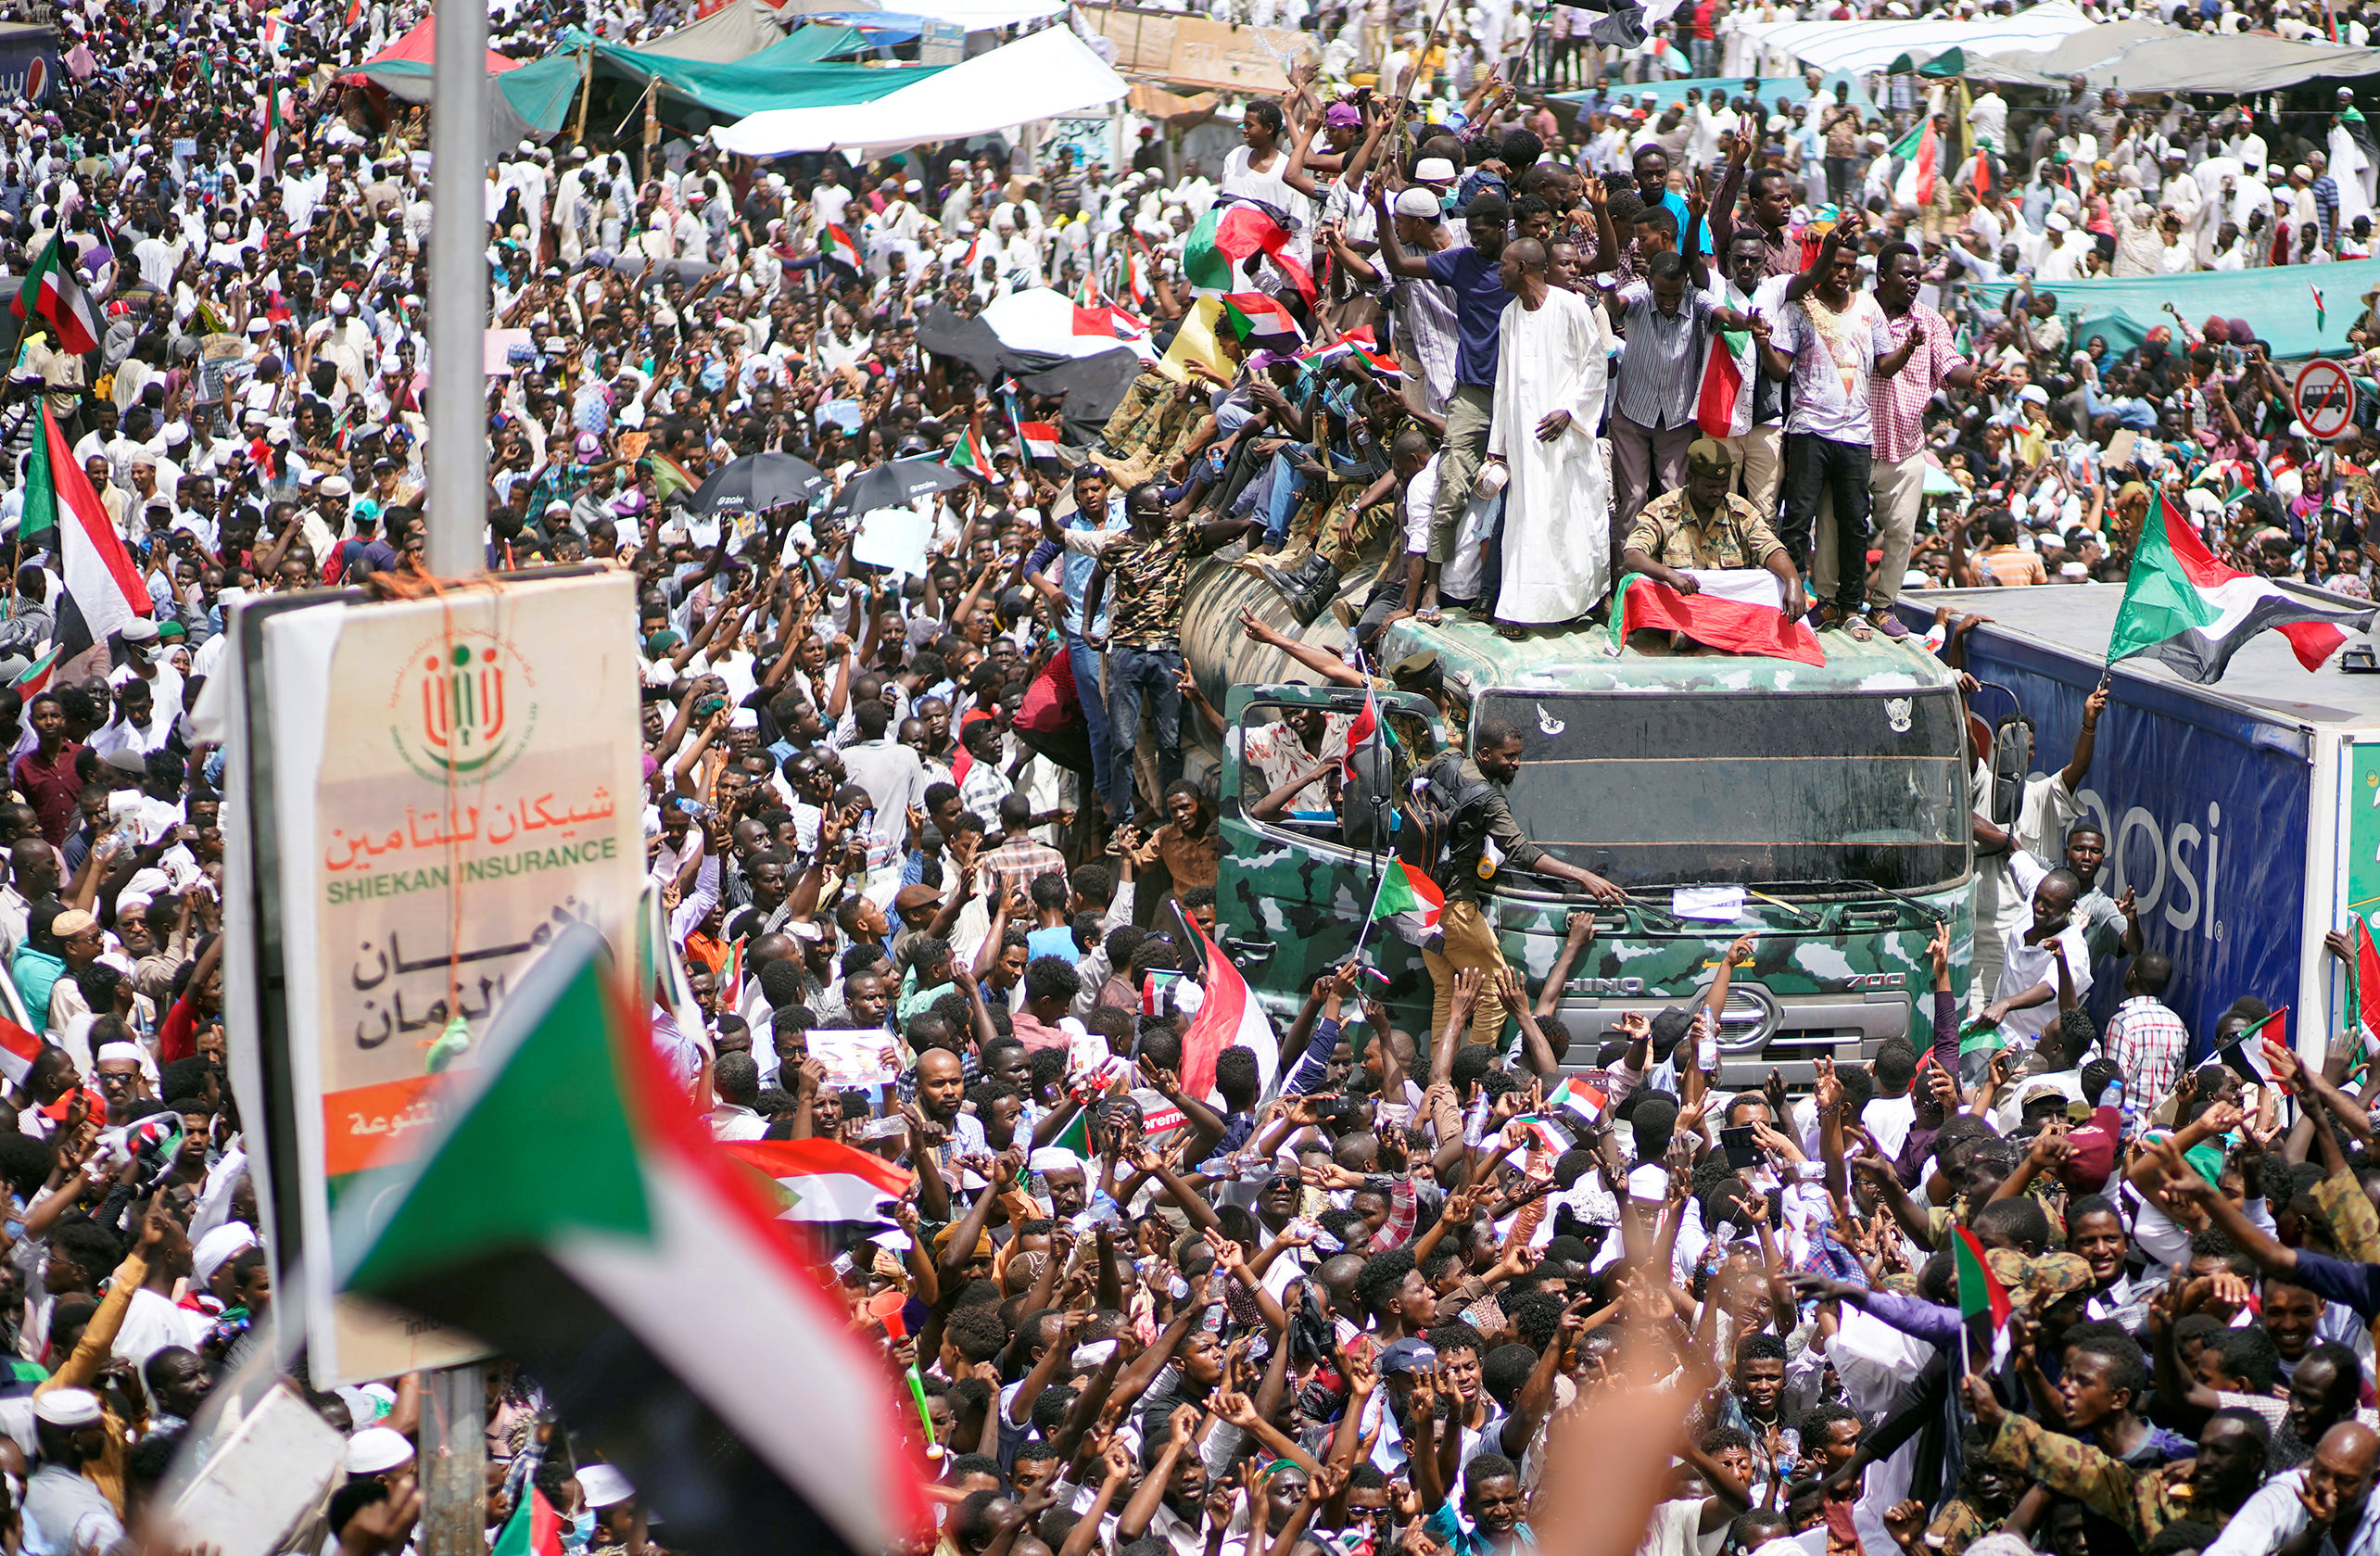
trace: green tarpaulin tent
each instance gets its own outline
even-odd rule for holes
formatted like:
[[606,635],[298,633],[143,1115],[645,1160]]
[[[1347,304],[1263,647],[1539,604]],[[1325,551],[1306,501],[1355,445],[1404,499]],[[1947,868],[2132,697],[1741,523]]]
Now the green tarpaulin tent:
[[555,55],[491,79],[498,103],[491,103],[491,115],[500,105],[520,121],[522,129],[501,134],[492,143],[500,147],[524,139],[546,140],[560,133],[583,79],[578,59],[569,55]]
[[831,56],[867,46],[864,35],[853,28],[824,26],[800,29],[781,42],[739,60],[716,62],[656,56],[616,44],[592,43],[597,79],[625,80],[640,92],[650,81],[660,82],[665,111],[672,104],[702,109],[716,120],[734,120],[769,109],[851,106],[869,102],[936,73],[944,67],[832,61]]
[[[2380,259],[2324,264],[2066,283],[2038,287],[2054,295],[2058,314],[2067,321],[2074,349],[2101,334],[2116,352],[2140,346],[2150,329],[2173,323],[2163,306],[2170,301],[2195,331],[2209,317],[2246,320],[2276,360],[2348,353],[2347,331],[2362,310],[2361,294],[2380,285]],[[2003,308],[2007,284],[1977,285],[1975,294],[1992,308]],[[2323,306],[2318,313],[2315,292],[2319,291]]]
[[[505,147],[524,139],[545,140],[559,133],[581,73],[576,57],[558,55],[525,65],[489,50],[487,57],[491,87],[486,98],[490,144]],[[429,102],[434,82],[435,18],[433,14],[342,80],[378,87],[404,102]]]

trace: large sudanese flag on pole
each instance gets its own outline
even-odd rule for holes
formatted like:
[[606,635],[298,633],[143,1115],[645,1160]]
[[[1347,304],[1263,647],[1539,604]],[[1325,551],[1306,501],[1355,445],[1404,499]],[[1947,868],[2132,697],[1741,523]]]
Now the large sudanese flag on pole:
[[2306,669],[2315,670],[2354,633],[2370,630],[2375,608],[2340,606],[2291,591],[2274,581],[2229,567],[2214,558],[2178,507],[2162,497],[2143,522],[2125,591],[2111,635],[2108,664],[2138,654],[2158,660],[2184,679],[2208,684],[2221,679],[2232,656],[2252,637],[2267,628],[2281,631]]
[[1269,1093],[1278,1071],[1279,1043],[1258,998],[1221,949],[1192,922],[1189,930],[1196,937],[1206,969],[1202,1003],[1182,1042],[1181,1081],[1191,1096],[1203,1096],[1213,1089],[1216,1062],[1223,1051],[1235,1045],[1250,1048],[1257,1062],[1261,1091]]
[[75,274],[75,262],[61,233],[54,234],[21,284],[10,309],[17,318],[29,322],[33,313],[48,321],[57,330],[61,349],[78,355],[96,349],[101,343],[96,306]]
[[70,451],[43,397],[40,431],[29,460],[19,535],[21,542],[51,546],[58,554],[64,588],[57,608],[54,639],[60,661],[70,661],[93,645],[103,643],[136,617],[154,615],[154,601],[90,481]]
[[741,1167],[723,1154],[668,1074],[640,1017],[651,995],[615,983],[600,935],[576,929],[555,940],[499,1016],[474,1072],[418,1160],[388,1168],[386,1185],[348,1198],[339,1238],[341,1287],[466,1329],[536,1374],[564,1423],[621,1468],[671,1528],[672,1548],[753,1556],[795,1550],[871,1556],[930,1533],[918,1452],[902,1435],[893,1377]]

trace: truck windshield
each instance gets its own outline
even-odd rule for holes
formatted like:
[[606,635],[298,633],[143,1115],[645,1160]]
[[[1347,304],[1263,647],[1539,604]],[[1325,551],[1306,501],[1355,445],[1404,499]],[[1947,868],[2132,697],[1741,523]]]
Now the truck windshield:
[[1514,817],[1531,839],[1623,886],[1862,880],[1901,891],[1931,889],[1964,874],[1970,830],[1960,714],[1952,691],[1699,695],[1485,693],[1475,716],[1500,717],[1523,732],[1524,762],[1510,796]]

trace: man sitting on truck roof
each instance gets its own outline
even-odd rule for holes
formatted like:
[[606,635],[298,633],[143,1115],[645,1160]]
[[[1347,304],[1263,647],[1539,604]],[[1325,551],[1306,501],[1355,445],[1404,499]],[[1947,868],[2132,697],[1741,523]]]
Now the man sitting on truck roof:
[[1723,442],[1702,436],[1687,448],[1687,484],[1655,499],[1640,510],[1624,539],[1622,563],[1625,572],[1642,573],[1687,596],[1699,592],[1701,585],[1689,570],[1765,568],[1779,579],[1781,612],[1791,622],[1807,611],[1800,576],[1790,554],[1758,510],[1747,498],[1728,492],[1736,461]]
[[[1607,904],[1626,901],[1621,889],[1601,877],[1552,855],[1529,840],[1513,818],[1506,793],[1522,767],[1523,739],[1519,728],[1501,718],[1487,717],[1475,726],[1471,757],[1460,763],[1455,792],[1466,802],[1457,809],[1450,855],[1437,873],[1446,899],[1439,921],[1444,948],[1423,953],[1434,987],[1431,1039],[1442,1041],[1453,1000],[1456,977],[1465,968],[1500,969],[1504,965],[1496,932],[1478,906],[1478,890],[1505,865],[1569,881]],[[1506,1013],[1492,977],[1474,1009],[1471,1041],[1490,1044],[1500,1035]]]

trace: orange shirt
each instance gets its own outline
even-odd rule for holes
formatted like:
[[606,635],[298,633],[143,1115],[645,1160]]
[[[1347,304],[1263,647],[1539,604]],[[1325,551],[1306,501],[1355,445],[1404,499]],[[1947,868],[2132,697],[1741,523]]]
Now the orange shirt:
[[2013,546],[1991,548],[1982,553],[1981,559],[2000,586],[2045,584],[2048,580],[2045,567],[2038,554]]

